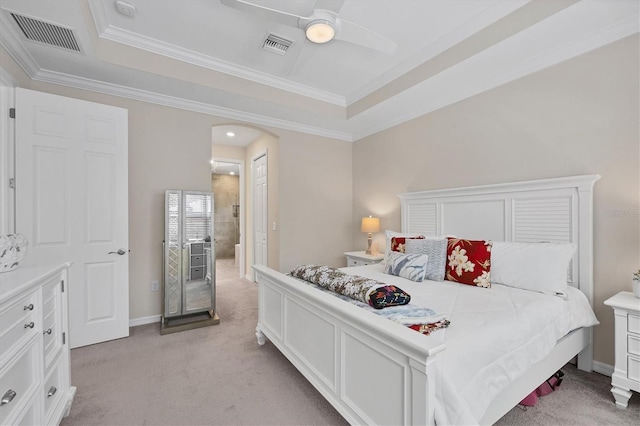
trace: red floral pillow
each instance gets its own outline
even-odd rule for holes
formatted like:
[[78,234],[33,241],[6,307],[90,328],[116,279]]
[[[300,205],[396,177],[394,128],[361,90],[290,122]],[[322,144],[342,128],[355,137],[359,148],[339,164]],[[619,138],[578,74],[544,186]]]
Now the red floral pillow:
[[397,251],[395,252],[405,253],[405,244],[407,239],[425,239],[425,236],[421,235],[420,236],[412,237],[392,237],[391,240],[391,251]]
[[490,262],[492,242],[487,240],[468,240],[453,238],[448,238],[447,253],[446,279],[449,281],[489,288],[490,286]]

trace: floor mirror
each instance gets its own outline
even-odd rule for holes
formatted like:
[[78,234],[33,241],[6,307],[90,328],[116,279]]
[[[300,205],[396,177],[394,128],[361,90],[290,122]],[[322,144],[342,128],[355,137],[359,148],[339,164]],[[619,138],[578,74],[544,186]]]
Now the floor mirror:
[[216,324],[220,321],[215,310],[215,245],[212,245],[213,227],[213,196],[211,192],[176,190],[165,190],[165,232],[163,246],[163,310],[161,332],[163,334]]

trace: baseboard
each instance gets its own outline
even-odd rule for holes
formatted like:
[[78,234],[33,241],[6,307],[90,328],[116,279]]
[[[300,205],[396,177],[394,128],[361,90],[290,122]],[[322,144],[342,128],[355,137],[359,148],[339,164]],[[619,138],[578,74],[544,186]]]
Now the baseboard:
[[129,326],[131,327],[143,325],[147,324],[156,323],[161,321],[161,315],[154,315],[152,316],[142,317],[129,320]]
[[614,367],[608,364],[593,360],[593,371],[598,373],[601,374],[611,377],[614,371]]
[[245,280],[246,279],[253,282],[253,276],[252,278],[251,274],[246,274],[245,276]]

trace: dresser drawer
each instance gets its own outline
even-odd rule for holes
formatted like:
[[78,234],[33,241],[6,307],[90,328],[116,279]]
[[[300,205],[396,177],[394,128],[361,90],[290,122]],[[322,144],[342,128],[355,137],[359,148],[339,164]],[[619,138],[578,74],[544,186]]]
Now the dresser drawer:
[[191,256],[191,266],[204,266],[205,257],[202,255],[193,255],[195,256]]
[[0,424],[6,424],[6,419],[14,416],[19,408],[30,398],[38,384],[38,379],[35,374],[38,370],[36,363],[37,358],[36,353],[37,345],[31,344],[28,349],[17,357],[0,376],[0,398],[6,398],[11,400],[0,407]]
[[627,320],[627,330],[632,333],[635,333],[640,335],[640,316],[629,314]]
[[43,326],[42,328],[43,338],[45,376],[47,374],[53,361],[58,355],[62,348],[62,338],[60,334],[62,332],[61,303],[61,288],[59,280],[54,280],[43,286]]
[[36,333],[39,327],[38,320],[40,313],[38,308],[37,293],[34,292],[20,299],[16,302],[11,304],[8,308],[0,313],[0,325],[2,325],[2,331],[0,331],[0,361],[10,350],[31,338]]
[[45,379],[43,390],[45,421],[48,425],[50,423],[50,419],[56,408],[63,400],[65,385],[64,381],[62,363],[63,359],[59,358],[56,363],[52,366],[50,374]]
[[193,280],[197,280],[204,279],[205,273],[204,274],[204,269],[201,267],[197,267],[195,268],[191,268],[190,273],[190,279]]
[[22,414],[22,417],[18,420],[16,424],[20,426],[30,426],[42,424],[42,422],[39,417],[39,411],[40,405],[35,401],[35,397],[30,403],[30,405],[26,412]]
[[366,265],[366,263],[362,261],[360,261],[356,259],[348,259],[348,265],[346,265],[350,267],[357,266],[362,266]]

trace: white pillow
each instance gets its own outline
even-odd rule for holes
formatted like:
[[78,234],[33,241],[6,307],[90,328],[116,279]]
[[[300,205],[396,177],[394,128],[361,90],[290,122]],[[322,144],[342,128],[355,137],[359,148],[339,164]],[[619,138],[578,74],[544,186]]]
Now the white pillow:
[[576,249],[576,245],[571,243],[534,243],[498,242],[494,241],[491,250],[491,282],[524,289],[563,296],[567,296],[567,273],[569,264]]

